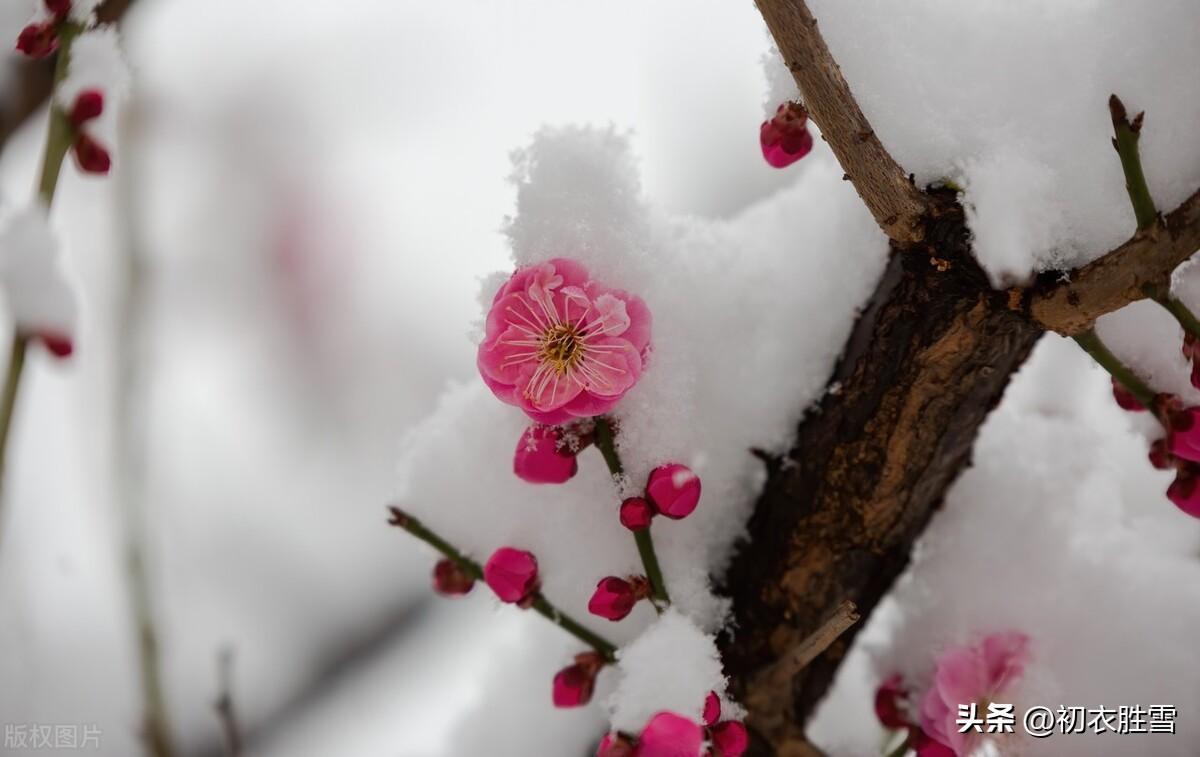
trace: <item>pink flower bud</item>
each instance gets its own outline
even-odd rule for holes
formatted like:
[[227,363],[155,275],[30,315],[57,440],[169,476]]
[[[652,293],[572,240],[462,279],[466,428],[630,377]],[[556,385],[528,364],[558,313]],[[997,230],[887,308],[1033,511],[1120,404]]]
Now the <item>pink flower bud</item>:
[[73,146],[73,150],[78,164],[81,170],[87,173],[100,174],[107,174],[111,167],[111,159],[108,151],[88,134],[79,134]]
[[1167,450],[1167,443],[1165,439],[1158,439],[1151,444],[1148,457],[1153,467],[1160,470],[1166,470],[1174,467],[1175,459],[1173,455]]
[[561,484],[573,477],[579,469],[575,454],[565,447],[562,442],[562,433],[560,429],[535,424],[530,426],[522,433],[515,450],[513,464],[514,473],[521,479],[527,482],[537,484]]
[[77,96],[68,117],[73,126],[78,127],[85,123],[98,117],[103,113],[104,101],[103,93],[96,89],[89,89],[80,92]]
[[701,493],[700,479],[688,467],[675,463],[659,466],[651,472],[646,489],[647,496],[653,504],[658,513],[673,519],[681,519],[692,513],[696,507]]
[[711,727],[717,723],[720,719],[721,706],[719,698],[715,691],[710,691],[707,695],[705,700],[702,717],[704,725]]
[[448,559],[442,559],[437,562],[433,571],[433,586],[435,591],[441,595],[450,597],[464,595],[471,591],[476,580],[460,567],[455,561]]
[[623,500],[619,510],[619,516],[621,524],[631,531],[643,530],[649,527],[654,513],[653,508],[646,499],[639,497],[633,497]]
[[907,693],[903,687],[901,676],[897,674],[890,677],[882,683],[876,691],[874,705],[877,718],[884,727],[891,729],[897,729],[906,728],[910,725],[909,720],[904,714],[901,705],[901,700],[906,699]]
[[1200,360],[1195,360],[1192,364],[1190,375],[1190,379],[1191,383],[1194,388],[1200,389]]
[[607,577],[598,582],[596,589],[588,604],[588,610],[593,614],[615,622],[625,618],[632,610],[636,602],[649,596],[649,582],[642,576],[632,576],[628,580],[616,577]]
[[594,652],[586,652],[576,656],[574,664],[559,671],[553,679],[552,699],[555,707],[567,708],[585,705],[591,700],[596,676],[605,663],[603,657]]
[[721,722],[711,728],[710,733],[712,743],[715,748],[716,757],[741,757],[749,746],[749,739],[747,730],[741,722],[731,720]]
[[702,728],[696,723],[686,718],[671,712],[660,712],[652,717],[640,734],[636,753],[638,757],[691,757],[699,754],[704,738]]
[[52,20],[40,23],[30,24],[20,32],[17,40],[16,49],[22,53],[34,59],[42,59],[50,56],[58,49],[59,41],[56,25]]
[[784,168],[801,159],[811,151],[813,144],[813,139],[806,126],[807,112],[799,103],[790,102],[780,105],[773,119],[763,122],[760,131],[760,142],[763,156],[768,164],[776,168]]
[[1175,456],[1194,462],[1200,462],[1200,407],[1177,409],[1178,401],[1174,397],[1160,403],[1163,409],[1164,423],[1168,428],[1167,449]]
[[1112,390],[1114,398],[1119,407],[1130,412],[1136,412],[1145,411],[1146,409],[1137,399],[1132,393],[1114,378],[1112,380]]
[[596,753],[596,757],[633,757],[636,753],[634,745],[623,735],[616,733],[607,733],[602,739],[599,745]]
[[74,348],[73,340],[69,335],[57,332],[47,331],[41,331],[31,335],[31,338],[42,344],[50,354],[59,359],[64,359],[73,354]]
[[509,547],[502,547],[494,552],[484,567],[484,579],[502,602],[526,605],[538,590],[538,571],[536,558],[529,552]]
[[1178,472],[1175,479],[1167,490],[1167,497],[1181,510],[1190,516],[1200,518],[1200,481],[1193,470],[1183,469]]

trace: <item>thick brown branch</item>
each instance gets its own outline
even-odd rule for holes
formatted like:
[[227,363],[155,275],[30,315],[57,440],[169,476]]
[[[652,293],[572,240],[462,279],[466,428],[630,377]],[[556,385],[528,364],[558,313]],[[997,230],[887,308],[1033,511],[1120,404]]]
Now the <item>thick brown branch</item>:
[[971,257],[961,211],[946,200],[939,216],[926,231],[943,265],[895,249],[885,276],[851,336],[826,397],[801,425],[787,465],[774,466],[749,526],[751,548],[740,551],[727,578],[734,605],[737,632],[724,648],[729,671],[742,686],[741,697],[751,707],[750,722],[771,748],[758,753],[784,755],[808,748],[803,736],[804,723],[826,691],[859,626],[853,626],[790,681],[791,706],[779,718],[778,706],[758,691],[757,671],[781,657],[813,633],[839,604],[850,599],[868,616],[907,564],[911,548],[968,458],[979,427],[1001,396],[1011,373],[1022,363],[1041,332],[1026,316],[1009,310],[1005,298],[990,289],[985,275]]
[[1029,302],[1023,303],[1032,318],[1041,328],[1069,336],[1084,332],[1101,316],[1147,296],[1147,287],[1158,287],[1168,282],[1174,269],[1200,249],[1200,190],[1154,225],[1137,233],[1127,242],[1094,262],[1071,273],[1068,280],[1035,289],[1027,295]]
[[859,107],[829,50],[804,0],[757,0],[757,4],[804,98],[804,104],[859,194],[884,232],[896,243],[906,245],[921,241],[924,229],[921,219],[931,207],[928,198],[915,187],[881,142]]

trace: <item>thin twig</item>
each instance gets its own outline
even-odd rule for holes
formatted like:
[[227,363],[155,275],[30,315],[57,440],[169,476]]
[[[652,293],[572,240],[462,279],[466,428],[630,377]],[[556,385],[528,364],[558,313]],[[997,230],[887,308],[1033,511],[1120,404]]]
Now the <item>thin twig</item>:
[[820,654],[828,648],[850,627],[860,619],[855,604],[848,600],[842,602],[832,615],[815,631],[769,666],[761,675],[769,677],[790,680]]
[[1158,214],[1145,177],[1138,148],[1139,137],[1145,114],[1141,112],[1130,121],[1124,104],[1114,93],[1109,100],[1109,108],[1114,130],[1113,147],[1117,151],[1125,177],[1127,190],[1134,210],[1139,230],[1148,228],[1155,223]]
[[[391,505],[389,524],[402,528],[412,535],[428,544],[447,558],[455,562],[463,571],[477,580],[484,580],[483,568],[476,562],[420,521],[397,507]],[[547,600],[539,591],[533,597],[529,606],[548,620],[590,646],[608,662],[615,661],[617,647],[606,639],[590,630]]]
[[[651,588],[655,609],[661,612],[670,602],[664,579],[654,546],[649,526],[633,532],[637,549]],[[614,480],[619,480],[624,474],[623,466],[616,448],[612,424],[606,417],[595,417],[595,442],[603,457]]]
[[1092,328],[1075,336],[1074,338],[1081,348],[1091,356],[1095,362],[1105,369],[1118,383],[1132,394],[1146,409],[1154,408],[1155,392],[1144,381],[1109,350]]
[[241,730],[236,714],[232,692],[233,654],[232,649],[224,648],[219,652],[217,663],[218,685],[218,695],[213,704],[221,729],[227,757],[240,757],[242,750]]
[[883,145],[858,105],[804,0],[757,0],[757,5],[804,98],[804,106],[830,146],[846,174],[880,226],[890,239],[901,244],[912,244],[923,239],[922,219],[931,208],[929,199],[913,185],[908,176]]

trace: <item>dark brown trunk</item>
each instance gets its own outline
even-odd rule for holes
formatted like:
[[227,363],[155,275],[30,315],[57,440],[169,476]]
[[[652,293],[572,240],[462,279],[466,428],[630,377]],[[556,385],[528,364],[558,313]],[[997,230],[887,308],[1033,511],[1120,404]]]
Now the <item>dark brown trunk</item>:
[[725,641],[725,660],[750,711],[749,725],[772,746],[759,752],[783,755],[809,754],[803,743],[803,725],[829,687],[859,623],[778,692],[752,675],[806,638],[846,599],[856,602],[865,620],[907,564],[911,548],[962,468],[967,464],[977,431],[1042,332],[1026,318],[1009,309],[1005,293],[994,291],[969,253],[969,240],[960,209],[942,197],[939,216],[927,229],[927,252],[893,250],[885,275],[848,341],[826,396],[799,426],[796,442],[786,459],[770,465],[770,475],[749,526],[749,540],[734,561],[726,585],[734,601],[736,635]]

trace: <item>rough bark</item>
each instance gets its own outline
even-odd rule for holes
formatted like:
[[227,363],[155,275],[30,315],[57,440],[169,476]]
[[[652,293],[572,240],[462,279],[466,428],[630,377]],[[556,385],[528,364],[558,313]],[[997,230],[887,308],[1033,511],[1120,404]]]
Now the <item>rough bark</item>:
[[[813,633],[839,604],[849,599],[868,615],[907,564],[910,549],[968,459],[978,428],[999,400],[1010,378],[1043,332],[1023,314],[1010,309],[1006,293],[994,291],[971,255],[961,210],[943,195],[924,233],[934,254],[927,256],[893,250],[885,275],[853,332],[824,399],[801,424],[788,459],[773,466],[749,529],[749,547],[741,550],[728,576],[728,587],[734,601],[737,633],[725,644],[726,663],[735,680],[743,682]],[[812,754],[803,737],[803,724],[825,692],[859,626],[855,626],[778,691],[741,691],[751,708],[749,724],[779,755]],[[762,707],[762,703],[789,702],[791,707]]]

